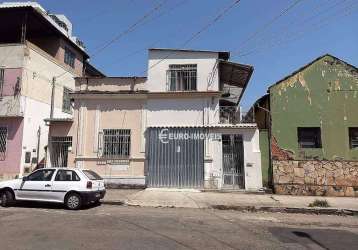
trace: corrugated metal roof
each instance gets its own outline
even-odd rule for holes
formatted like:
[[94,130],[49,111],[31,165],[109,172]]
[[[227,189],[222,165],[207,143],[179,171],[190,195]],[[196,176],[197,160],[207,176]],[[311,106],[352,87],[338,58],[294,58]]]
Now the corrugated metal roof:
[[231,129],[246,128],[257,128],[257,124],[255,123],[242,123],[238,124],[221,124],[203,125],[156,125],[148,126],[148,128],[227,128]]
[[219,54],[219,58],[224,60],[228,60],[230,57],[230,52],[226,51],[222,51],[204,50],[200,50],[188,49],[184,49],[166,48],[149,48],[149,51],[153,50],[162,51],[171,51],[188,52],[194,52],[211,53],[217,53]]

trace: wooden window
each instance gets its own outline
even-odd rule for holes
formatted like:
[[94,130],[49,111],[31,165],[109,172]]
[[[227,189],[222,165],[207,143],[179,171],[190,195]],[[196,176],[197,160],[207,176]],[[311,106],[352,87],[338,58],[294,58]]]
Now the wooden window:
[[321,131],[320,127],[309,127],[303,128],[305,127],[299,127],[298,130],[298,141],[300,148],[320,148],[322,147],[321,140]]
[[74,52],[72,52],[67,46],[65,49],[65,53],[64,60],[65,64],[66,64],[72,67],[73,69],[75,66],[75,57],[76,57]]
[[349,130],[349,138],[350,148],[358,148],[358,127],[350,127]]
[[71,90],[65,87],[63,89],[63,100],[62,111],[68,113],[72,113],[72,110],[70,96]]

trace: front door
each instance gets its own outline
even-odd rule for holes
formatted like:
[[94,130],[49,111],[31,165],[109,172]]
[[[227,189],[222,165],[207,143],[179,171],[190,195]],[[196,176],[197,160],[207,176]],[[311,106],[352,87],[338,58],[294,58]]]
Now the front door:
[[17,196],[19,199],[34,200],[47,200],[51,198],[52,186],[52,178],[54,174],[55,170],[51,169],[42,169],[34,172],[27,177],[26,181],[23,181],[21,185],[19,190],[17,190]]
[[244,189],[245,185],[244,164],[244,151],[242,135],[232,134],[222,135],[222,143],[223,165],[223,188],[232,189]]

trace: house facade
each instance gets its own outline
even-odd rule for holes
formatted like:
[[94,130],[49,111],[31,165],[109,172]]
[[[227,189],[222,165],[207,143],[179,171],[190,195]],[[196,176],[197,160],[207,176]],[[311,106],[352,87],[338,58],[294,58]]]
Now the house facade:
[[138,185],[150,187],[213,189],[238,189],[257,190],[262,187],[259,142],[259,135],[256,124],[251,122],[242,123],[242,114],[238,104],[253,71],[253,67],[229,62],[229,52],[159,49],[149,49],[148,77],[106,78],[76,78],[76,90],[72,95],[74,102],[74,121],[57,120],[51,123],[51,136],[73,136],[66,164],[83,168],[91,168],[101,173],[108,183],[123,185]]
[[38,166],[44,165],[45,153],[48,137],[48,128],[44,122],[44,118],[55,117],[68,118],[72,117],[72,109],[68,95],[74,88],[74,77],[82,75],[85,61],[88,57],[81,43],[72,36],[72,26],[66,17],[59,15],[49,15],[38,3],[1,3],[0,8],[0,148],[0,178],[6,179],[21,175],[32,170]]
[[[358,102],[357,96],[358,92],[358,72],[357,68],[331,55],[323,55],[270,87],[267,95],[260,100],[261,106],[256,105],[256,120],[265,121],[259,125],[261,129],[268,129],[271,122],[271,146],[273,185],[276,193],[283,194],[308,195],[358,196],[358,117],[356,113]],[[269,105],[269,117],[264,107],[265,103]]]

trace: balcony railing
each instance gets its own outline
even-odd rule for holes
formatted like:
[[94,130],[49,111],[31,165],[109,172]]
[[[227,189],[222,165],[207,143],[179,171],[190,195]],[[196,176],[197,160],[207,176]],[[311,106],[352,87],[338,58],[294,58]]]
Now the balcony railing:
[[248,112],[242,112],[238,107],[234,106],[220,106],[220,123],[223,124],[229,124],[248,123],[255,123],[254,115],[252,111]]

